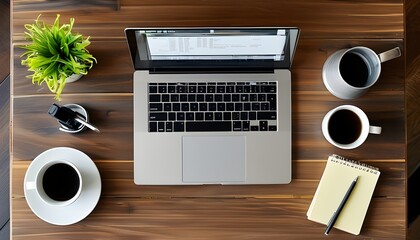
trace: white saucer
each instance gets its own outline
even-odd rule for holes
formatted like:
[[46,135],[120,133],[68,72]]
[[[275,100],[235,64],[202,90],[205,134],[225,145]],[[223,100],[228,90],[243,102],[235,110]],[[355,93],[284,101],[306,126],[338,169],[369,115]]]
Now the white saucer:
[[[47,150],[36,157],[29,166],[25,175],[24,184],[24,191],[27,203],[33,212],[41,219],[51,224],[58,225],[69,225],[80,221],[86,217],[92,212],[99,200],[101,192],[101,178],[98,169],[92,160],[84,153],[75,149],[67,147],[58,147]],[[34,190],[27,190],[25,186],[27,182],[35,181],[36,174],[45,163],[52,160],[60,160],[58,159],[66,160],[75,165],[79,170],[82,176],[83,182],[82,190],[80,196],[72,203],[66,206],[55,206],[45,203]]]

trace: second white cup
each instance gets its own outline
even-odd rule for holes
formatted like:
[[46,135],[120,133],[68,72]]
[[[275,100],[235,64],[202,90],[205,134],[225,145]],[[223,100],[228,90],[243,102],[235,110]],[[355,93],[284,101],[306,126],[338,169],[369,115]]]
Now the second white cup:
[[377,126],[371,126],[368,118],[364,111],[357,107],[352,105],[341,105],[329,111],[325,116],[322,122],[322,132],[327,141],[338,148],[347,149],[353,149],[363,144],[367,138],[369,134],[380,134],[382,129]]

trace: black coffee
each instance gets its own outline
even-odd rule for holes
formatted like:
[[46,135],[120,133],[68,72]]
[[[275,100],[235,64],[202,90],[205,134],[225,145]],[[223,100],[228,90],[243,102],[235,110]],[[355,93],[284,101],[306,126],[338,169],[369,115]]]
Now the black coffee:
[[335,142],[342,144],[349,144],[355,142],[361,134],[362,125],[360,120],[356,113],[349,110],[339,110],[332,115],[329,121],[328,126],[328,130],[331,137]]
[[42,182],[43,188],[46,194],[52,199],[58,201],[65,201],[70,199],[75,196],[78,191],[80,184],[79,177],[75,169],[67,164],[62,163],[58,163],[49,167],[44,174]]
[[342,58],[339,65],[340,73],[343,79],[350,85],[356,87],[365,87],[368,80],[369,74],[369,70],[368,66],[363,57],[355,53],[347,52]]

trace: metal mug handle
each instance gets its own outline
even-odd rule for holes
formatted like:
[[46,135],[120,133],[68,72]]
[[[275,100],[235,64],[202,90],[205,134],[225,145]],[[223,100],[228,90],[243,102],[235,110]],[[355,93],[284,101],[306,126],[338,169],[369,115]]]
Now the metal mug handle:
[[401,56],[401,51],[399,47],[396,47],[394,48],[379,54],[378,55],[381,62],[382,63],[391,60],[400,56]]

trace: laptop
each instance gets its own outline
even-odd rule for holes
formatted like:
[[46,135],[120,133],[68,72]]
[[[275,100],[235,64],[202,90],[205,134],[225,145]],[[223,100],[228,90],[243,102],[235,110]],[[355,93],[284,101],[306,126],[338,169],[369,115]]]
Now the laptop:
[[290,70],[299,34],[299,28],[270,27],[254,28],[127,28],[125,32],[135,70],[133,82],[134,120],[134,182],[138,185],[259,184],[288,184],[291,180],[291,74]]

